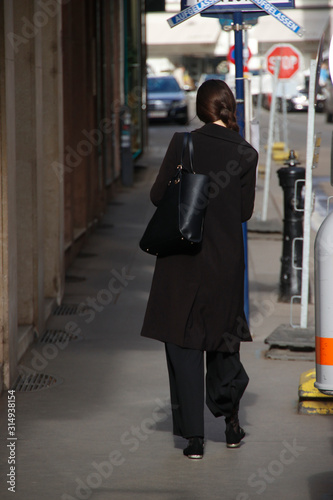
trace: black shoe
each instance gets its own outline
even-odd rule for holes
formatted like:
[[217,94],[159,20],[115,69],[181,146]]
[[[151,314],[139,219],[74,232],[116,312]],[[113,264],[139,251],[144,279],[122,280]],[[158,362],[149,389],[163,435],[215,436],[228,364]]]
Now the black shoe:
[[191,459],[202,459],[203,457],[204,439],[199,437],[193,437],[188,440],[188,445],[183,451],[184,455]]
[[227,447],[230,448],[236,448],[240,446],[242,440],[245,436],[245,431],[240,427],[238,417],[238,413],[236,413],[231,416],[225,419],[226,423],[226,432],[225,430]]

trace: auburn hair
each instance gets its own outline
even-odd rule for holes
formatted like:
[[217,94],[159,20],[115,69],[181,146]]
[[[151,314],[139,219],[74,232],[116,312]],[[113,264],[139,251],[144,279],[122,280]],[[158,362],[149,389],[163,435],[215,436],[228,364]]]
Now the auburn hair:
[[197,92],[196,105],[196,112],[199,119],[205,123],[212,123],[218,120],[222,120],[226,127],[239,133],[239,127],[236,120],[236,101],[232,92],[229,87],[224,81],[216,79],[212,79],[204,82],[199,88]]

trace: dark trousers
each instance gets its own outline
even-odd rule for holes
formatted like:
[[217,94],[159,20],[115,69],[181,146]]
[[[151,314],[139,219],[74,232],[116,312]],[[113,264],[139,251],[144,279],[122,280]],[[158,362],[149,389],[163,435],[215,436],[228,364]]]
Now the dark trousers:
[[[195,436],[204,437],[204,351],[185,348],[169,343],[165,343],[170,386],[171,402],[173,421],[173,434],[187,438]],[[206,404],[215,417],[225,416],[230,417],[234,409],[238,409],[240,400],[247,386],[249,379],[239,357],[239,353],[206,352]]]

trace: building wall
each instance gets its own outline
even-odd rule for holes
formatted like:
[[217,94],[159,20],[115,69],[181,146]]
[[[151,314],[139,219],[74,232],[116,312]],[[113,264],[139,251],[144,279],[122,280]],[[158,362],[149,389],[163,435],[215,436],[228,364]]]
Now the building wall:
[[63,82],[63,70],[61,45],[62,27],[61,7],[57,6],[57,15],[52,18],[43,33],[42,56],[43,63],[42,82],[43,110],[43,166],[43,204],[44,208],[43,227],[44,234],[43,253],[44,266],[43,270],[46,317],[55,300],[59,304],[63,293],[64,277],[64,193],[62,184],[59,180],[55,166],[60,163],[63,157],[64,143]]
[[57,2],[43,11],[39,3],[32,0],[3,1],[0,18],[3,23],[0,28],[1,102],[1,202],[1,267],[0,354],[0,380],[9,388],[18,374],[18,363],[28,347],[38,335],[42,334],[53,304],[61,300],[64,278],[63,231],[63,190],[52,168],[52,163],[61,159],[63,127],[62,111],[61,64],[61,9]]
[[[48,316],[63,297],[66,270],[104,213],[108,202],[121,178],[121,131],[120,112],[128,97],[124,82],[126,56],[124,34],[125,17],[124,4],[121,0],[72,0],[68,2],[28,0],[3,0],[0,6],[0,218],[0,390],[11,387],[17,377],[20,360],[32,342],[45,331]],[[134,22],[140,54],[143,22],[140,8]],[[137,115],[142,122],[142,93],[136,93]],[[139,141],[144,134],[141,126]]]
[[64,155],[63,159],[64,171],[63,175],[65,203],[65,246],[69,263],[76,253],[75,243],[82,239],[94,218],[102,213],[104,204],[101,166],[98,161],[98,146],[95,146],[92,139],[94,132],[98,133],[96,110],[97,103],[96,24],[96,12],[92,1],[73,0],[63,6],[63,71],[64,75],[63,84],[64,114]]
[[128,108],[131,115],[132,133],[132,150],[135,156],[140,155],[143,150],[144,143],[145,114],[142,108],[142,97],[145,93],[145,84],[146,74],[145,62],[146,58],[145,41],[145,0],[124,0],[123,8],[124,10],[125,34],[125,72],[124,76],[125,88],[125,103]]
[[15,153],[15,104],[14,83],[15,79],[14,52],[12,45],[6,40],[5,33],[13,32],[13,6],[11,0],[4,0],[0,6],[0,117],[1,123],[0,146],[0,229],[1,233],[0,244],[0,371],[0,391],[5,387],[9,387],[17,372],[17,299],[17,276],[16,272],[17,254],[16,213],[16,194],[15,190],[16,182]]

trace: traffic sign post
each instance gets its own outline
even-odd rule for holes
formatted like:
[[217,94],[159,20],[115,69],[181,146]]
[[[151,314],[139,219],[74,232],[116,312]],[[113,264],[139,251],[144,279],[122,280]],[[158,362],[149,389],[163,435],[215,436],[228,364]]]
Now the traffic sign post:
[[[303,32],[302,28],[295,23],[287,16],[278,10],[278,6],[287,7],[285,6],[294,7],[294,0],[282,0],[272,3],[265,0],[203,0],[198,2],[188,1],[181,4],[185,6],[190,5],[178,14],[168,19],[169,26],[172,28],[185,21],[195,15],[204,11],[207,13],[209,8],[214,6],[220,1],[224,5],[220,5],[225,12],[229,11],[233,13],[233,24],[231,27],[235,32],[235,57],[236,76],[235,81],[236,85],[237,119],[240,129],[240,133],[244,138],[244,86],[243,63],[243,43],[242,30],[244,29],[243,22],[243,12],[258,10],[259,6],[259,12],[264,12],[271,15],[282,23],[298,35],[302,36]],[[243,230],[245,253],[245,271],[244,294],[244,309],[247,319],[249,319],[248,277],[247,254],[247,226],[244,222]]]
[[[279,44],[273,46],[266,54],[266,65],[268,70],[274,77],[273,91],[270,114],[269,133],[266,162],[265,181],[261,219],[264,223],[267,219],[268,200],[270,180],[271,160],[273,142],[274,122],[274,118],[276,111],[276,102],[277,86],[278,80],[286,80],[292,77],[300,68],[302,63],[301,54],[297,49],[290,44]],[[286,102],[283,103],[284,129],[284,133],[286,137],[287,124],[286,115]]]
[[[243,60],[243,38],[242,34],[243,20],[243,13],[239,11],[233,14],[235,38],[234,60],[235,62],[235,79],[236,95],[237,109],[236,107],[237,115],[237,120],[239,127],[239,133],[244,137],[245,130],[244,109],[244,89]],[[244,258],[245,262],[244,283],[244,313],[248,321],[249,319],[249,292],[248,269],[248,255],[247,232],[247,223],[242,224],[244,247]]]
[[243,63],[243,40],[242,31],[243,17],[242,12],[239,11],[234,13],[233,17],[234,17],[235,45],[234,55],[235,63],[235,83],[236,91],[237,113],[237,119],[240,129],[240,133],[244,138],[244,86]]

